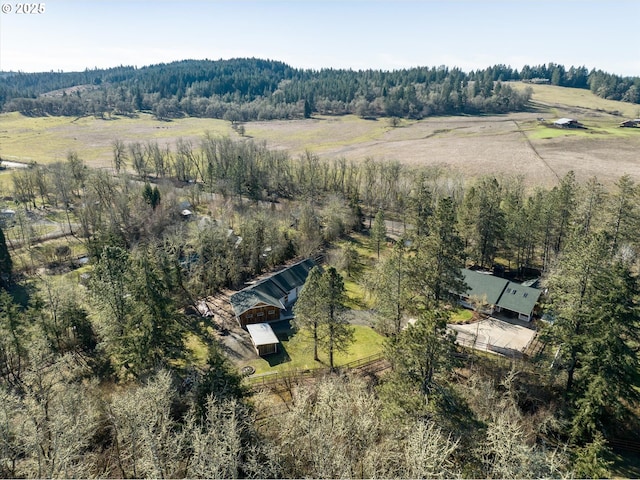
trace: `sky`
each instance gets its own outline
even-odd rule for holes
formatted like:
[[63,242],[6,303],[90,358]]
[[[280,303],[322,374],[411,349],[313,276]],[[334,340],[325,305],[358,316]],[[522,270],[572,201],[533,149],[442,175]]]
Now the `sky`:
[[437,66],[458,67],[465,71],[503,64],[519,69],[523,66],[553,62],[566,66],[585,66],[624,76],[640,76],[640,0],[251,0],[43,0],[43,12],[30,14],[17,13],[20,1],[0,0],[0,71],[75,71],[124,65],[141,66],[187,59],[220,59],[252,57],[282,61],[296,68],[400,69],[418,66]]

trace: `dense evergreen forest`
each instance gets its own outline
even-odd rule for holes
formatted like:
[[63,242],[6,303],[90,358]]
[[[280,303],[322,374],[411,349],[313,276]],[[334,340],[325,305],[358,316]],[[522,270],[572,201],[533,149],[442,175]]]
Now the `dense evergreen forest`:
[[420,67],[396,71],[323,69],[318,71],[295,69],[281,62],[256,59],[233,59],[216,61],[188,60],[139,68],[121,66],[116,68],[78,72],[19,73],[6,71],[0,75],[0,111],[17,111],[30,116],[55,115],[69,116],[122,114],[131,115],[138,111],[151,111],[160,119],[178,118],[185,115],[240,121],[297,118],[308,117],[313,114],[356,114],[366,117],[388,116],[393,117],[422,118],[430,115],[500,113],[523,110],[530,96],[530,92],[514,90],[507,82],[514,80],[545,81],[555,85],[587,89],[604,98],[640,104],[640,78],[619,76],[583,67],[565,67],[555,64],[523,67],[520,71],[501,65],[467,73],[443,66],[435,68]]
[[[522,178],[488,176],[466,181],[438,168],[409,168],[397,162],[322,160],[311,152],[295,158],[257,142],[204,135],[197,145],[181,140],[173,150],[150,143],[113,141],[113,171],[88,168],[73,151],[65,161],[13,172],[10,195],[16,202],[15,222],[0,229],[0,477],[325,478],[470,478],[609,477],[615,456],[607,442],[637,434],[640,378],[638,260],[640,217],[640,187],[627,175],[608,188],[595,178],[580,184],[571,171],[552,189],[525,190]],[[291,259],[330,251],[324,275],[315,274],[297,303],[299,331],[318,327],[308,320],[327,316],[349,338],[342,275],[355,278],[371,298],[370,322],[386,336],[385,355],[390,367],[383,375],[365,376],[338,371],[310,384],[290,382],[278,395],[249,391],[222,348],[219,332],[207,327],[194,308],[199,298],[232,288]],[[498,264],[515,279],[541,274],[549,292],[543,309],[553,321],[540,324],[545,349],[540,357],[515,362],[461,348],[446,327],[463,265],[491,268]],[[53,211],[73,233],[69,238],[89,255],[88,277],[79,285],[68,247],[35,240],[29,219],[41,211]],[[377,255],[370,260],[361,259],[350,238],[357,234],[366,238]],[[403,224],[401,242],[387,243],[385,217]],[[206,353],[198,360],[185,339],[199,339]],[[186,199],[198,218],[189,221],[180,214]],[[409,315],[417,320],[413,327],[401,328]]]

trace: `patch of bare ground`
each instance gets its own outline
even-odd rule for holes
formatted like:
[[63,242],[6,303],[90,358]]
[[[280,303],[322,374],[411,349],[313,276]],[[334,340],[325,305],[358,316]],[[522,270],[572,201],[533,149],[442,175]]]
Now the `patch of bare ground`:
[[212,314],[210,318],[212,323],[216,325],[216,336],[228,358],[235,364],[241,364],[248,360],[258,358],[257,354],[253,348],[248,332],[241,328],[235,319],[229,299],[234,292],[230,291],[224,291],[205,299],[206,305]]
[[[295,156],[308,149],[327,159],[343,157],[349,160],[361,161],[369,157],[377,159],[396,160],[408,166],[439,166],[466,177],[488,174],[522,175],[529,186],[552,186],[571,169],[581,181],[596,175],[603,183],[612,183],[625,173],[640,180],[640,135],[622,136],[608,133],[606,129],[618,123],[620,118],[599,110],[574,106],[539,104],[535,112],[522,112],[505,115],[470,117],[435,117],[407,123],[400,128],[393,128],[383,119],[367,121],[351,117],[327,118],[281,122],[257,122],[249,125],[249,129],[256,138],[264,139],[273,148],[286,149]],[[531,135],[539,126],[538,117],[546,117],[549,121],[562,116],[575,117],[587,122],[596,122],[596,127],[587,131],[595,135],[563,136],[552,138],[536,138]],[[597,128],[598,121],[608,127]]]
[[[443,165],[463,174],[474,176],[499,172],[507,174],[522,174],[528,177],[537,177],[539,182],[548,183],[555,181],[555,176],[539,159],[518,130],[510,123],[489,123],[470,126],[464,131],[452,128],[446,133],[439,134],[414,140],[390,142],[377,145],[378,156],[390,159],[395,159],[410,165]],[[349,154],[357,156],[358,152],[352,150]],[[364,145],[359,150],[363,152]]]
[[536,142],[536,148],[549,165],[561,175],[570,170],[575,171],[577,180],[582,181],[595,176],[602,182],[606,184],[612,184],[624,174],[630,174],[637,182],[640,178],[640,134],[637,139],[631,139],[615,138],[611,139],[601,138],[562,138],[548,139]]

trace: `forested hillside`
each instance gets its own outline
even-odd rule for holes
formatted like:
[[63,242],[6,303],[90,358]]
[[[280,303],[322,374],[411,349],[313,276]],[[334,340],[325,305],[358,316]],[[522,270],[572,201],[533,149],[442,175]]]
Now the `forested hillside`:
[[526,66],[520,71],[501,65],[467,73],[456,68],[440,67],[419,67],[395,71],[363,70],[359,71],[326,69],[317,71],[296,69],[281,62],[255,59],[235,59],[218,61],[190,60],[138,68],[124,66],[103,70],[86,70],[82,72],[16,73],[12,72],[0,74],[0,110],[17,111],[30,116],[55,115],[69,116],[122,114],[131,115],[138,111],[151,111],[160,119],[178,118],[185,115],[238,121],[298,118],[318,114],[339,114],[352,113],[367,117],[389,116],[394,117],[421,118],[432,115],[501,113],[524,110],[530,97],[530,92],[513,90],[507,82],[513,80],[546,81],[554,85],[588,89],[604,98],[640,103],[640,78],[624,78],[597,70],[588,71],[585,67],[565,67],[553,64],[530,67]]

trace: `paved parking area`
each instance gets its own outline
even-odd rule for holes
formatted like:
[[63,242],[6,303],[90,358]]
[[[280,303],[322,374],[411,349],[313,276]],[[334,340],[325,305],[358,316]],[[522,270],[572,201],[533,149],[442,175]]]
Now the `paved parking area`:
[[457,343],[468,346],[471,346],[477,349],[491,351],[508,355],[518,354],[524,352],[527,346],[533,339],[536,333],[532,328],[522,322],[504,320],[493,317],[470,324],[455,324],[449,325],[449,328],[457,332]]

